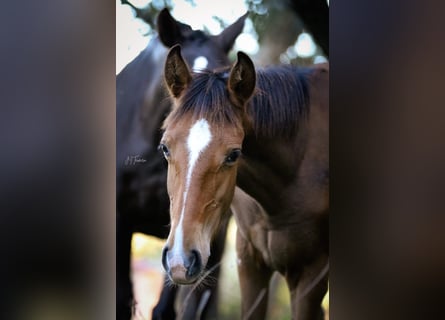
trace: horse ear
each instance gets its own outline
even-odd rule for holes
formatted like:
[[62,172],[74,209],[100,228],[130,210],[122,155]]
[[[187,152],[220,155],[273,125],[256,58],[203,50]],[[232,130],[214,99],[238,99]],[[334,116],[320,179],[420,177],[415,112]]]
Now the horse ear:
[[217,34],[216,39],[219,44],[224,51],[224,52],[228,53],[231,49],[237,37],[242,31],[244,27],[244,22],[248,15],[248,12],[247,12],[231,25],[225,29],[218,35]]
[[174,46],[174,45],[182,42],[184,38],[184,32],[192,30],[190,26],[177,21],[171,15],[168,9],[164,8],[159,14],[157,18],[157,30],[161,41],[165,46],[170,47]]
[[244,105],[250,98],[254,92],[256,84],[256,73],[254,65],[252,61],[246,54],[242,52],[238,52],[237,56],[237,60],[235,64],[232,68],[229,76],[228,85],[229,92],[231,97],[237,102],[241,105]]
[[169,90],[173,97],[178,98],[181,94],[187,87],[190,82],[191,82],[192,78],[188,67],[181,55],[181,49],[180,45],[174,45],[170,50],[167,57],[164,69],[164,75],[165,81]]

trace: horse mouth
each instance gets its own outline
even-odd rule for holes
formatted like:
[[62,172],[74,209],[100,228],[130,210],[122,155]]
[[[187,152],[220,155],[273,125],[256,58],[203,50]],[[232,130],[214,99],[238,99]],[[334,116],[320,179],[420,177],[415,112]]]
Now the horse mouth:
[[177,284],[178,285],[190,285],[196,283],[199,278],[200,277],[196,277],[192,279],[177,278],[173,278],[170,274],[169,277],[173,283]]
[[193,274],[188,270],[182,267],[177,267],[179,268],[174,268],[168,271],[167,273],[169,277],[172,282],[178,285],[188,285],[196,283],[200,277],[202,273],[202,271],[201,270],[193,272]]

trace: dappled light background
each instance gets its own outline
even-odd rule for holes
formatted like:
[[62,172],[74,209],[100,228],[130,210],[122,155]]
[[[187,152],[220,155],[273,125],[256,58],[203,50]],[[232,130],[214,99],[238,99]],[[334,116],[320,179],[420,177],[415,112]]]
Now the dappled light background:
[[[116,0],[116,75],[142,51],[156,34],[155,27],[156,16],[164,7],[168,7],[173,17],[179,21],[188,24],[194,29],[201,29],[213,35],[217,35],[249,10],[243,31],[238,37],[229,57],[234,62],[237,51],[245,51],[259,67],[274,64],[290,64],[303,66],[327,61],[327,56],[309,33],[296,13],[290,9],[286,1],[259,0],[219,1],[196,0],[182,1],[137,0],[127,1]],[[136,301],[134,320],[151,319],[151,310],[156,304],[163,285],[164,275],[161,260],[161,252],[165,241],[139,233],[134,233],[132,244],[132,276]],[[240,293],[236,263],[235,243],[236,225],[232,219],[229,229],[221,268],[219,314],[220,319],[240,319]],[[272,278],[268,315],[268,319],[290,319],[289,292],[282,277],[277,274]],[[322,305],[328,310],[329,300],[327,294]]]

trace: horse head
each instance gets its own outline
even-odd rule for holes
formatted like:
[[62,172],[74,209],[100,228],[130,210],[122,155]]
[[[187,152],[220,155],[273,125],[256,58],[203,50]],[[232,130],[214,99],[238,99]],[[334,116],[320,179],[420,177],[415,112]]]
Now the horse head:
[[174,282],[182,284],[193,283],[203,271],[210,254],[210,244],[226,214],[232,201],[236,184],[237,170],[244,137],[244,126],[246,119],[245,106],[254,92],[256,78],[254,65],[247,55],[238,52],[238,60],[230,72],[192,74],[182,56],[180,46],[174,46],[168,54],[164,72],[166,84],[174,101],[174,107],[164,124],[165,131],[161,140],[160,148],[168,162],[168,172],[167,185],[170,201],[171,230],[163,254],[163,265],[169,275]]
[[208,35],[200,30],[194,30],[188,25],[175,20],[171,15],[167,9],[163,9],[159,14],[157,20],[157,30],[161,41],[168,49],[177,44],[181,45],[183,49],[182,55],[192,68],[197,70],[202,69],[211,69],[227,65],[229,62],[227,55],[231,49],[238,35],[242,32],[247,13],[242,16],[236,21],[225,29],[218,35]]

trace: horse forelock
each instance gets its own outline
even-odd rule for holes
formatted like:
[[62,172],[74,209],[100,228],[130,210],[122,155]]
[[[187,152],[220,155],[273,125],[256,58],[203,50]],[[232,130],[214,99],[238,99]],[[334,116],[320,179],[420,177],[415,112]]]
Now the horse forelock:
[[189,30],[184,34],[185,38],[184,41],[187,41],[194,42],[197,44],[201,44],[208,41],[211,38],[207,34],[200,30]]
[[216,127],[227,125],[232,125],[237,127],[241,127],[240,111],[231,104],[226,86],[228,73],[226,69],[222,69],[222,71],[217,71],[201,70],[193,74],[193,81],[189,87],[176,103],[176,106],[167,118],[164,124],[164,128],[171,123],[175,123],[187,115],[191,115],[191,119],[205,119],[210,123]]

